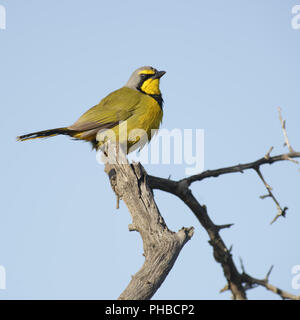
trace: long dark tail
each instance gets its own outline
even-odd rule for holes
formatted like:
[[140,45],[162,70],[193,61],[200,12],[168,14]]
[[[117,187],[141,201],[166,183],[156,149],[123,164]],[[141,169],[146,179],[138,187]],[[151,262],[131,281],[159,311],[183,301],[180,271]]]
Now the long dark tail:
[[67,128],[58,128],[54,129],[46,130],[27,134],[26,135],[18,136],[17,139],[19,141],[24,141],[32,139],[40,138],[44,138],[52,136],[61,135],[67,135],[72,136],[74,133],[74,131]]

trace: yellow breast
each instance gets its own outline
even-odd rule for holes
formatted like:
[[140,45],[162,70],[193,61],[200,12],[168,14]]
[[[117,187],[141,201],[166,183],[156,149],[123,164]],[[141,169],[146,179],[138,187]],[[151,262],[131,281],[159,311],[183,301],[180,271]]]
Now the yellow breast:
[[145,144],[149,142],[159,127],[162,120],[163,112],[157,101],[153,98],[145,94],[142,94],[140,102],[137,107],[134,113],[130,118],[111,129],[109,134],[106,133],[106,139],[111,141],[115,140],[123,144],[127,144],[127,149],[128,153],[133,151],[138,148],[142,148]]

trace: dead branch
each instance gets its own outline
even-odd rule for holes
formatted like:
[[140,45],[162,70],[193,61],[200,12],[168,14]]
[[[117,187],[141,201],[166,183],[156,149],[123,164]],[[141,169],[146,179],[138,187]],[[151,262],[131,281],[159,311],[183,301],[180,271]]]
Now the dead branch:
[[129,231],[138,231],[142,238],[144,251],[145,261],[142,267],[132,278],[130,282],[118,299],[121,300],[143,300],[150,299],[158,289],[166,277],[173,266],[181,250],[185,244],[193,235],[193,228],[182,228],[176,233],[169,230],[155,203],[152,191],[149,187],[146,179],[147,175],[141,164],[128,164],[126,157],[120,152],[119,157],[115,163],[106,163],[105,170],[109,177],[112,188],[118,197],[124,201],[132,217],[132,223],[129,227]]

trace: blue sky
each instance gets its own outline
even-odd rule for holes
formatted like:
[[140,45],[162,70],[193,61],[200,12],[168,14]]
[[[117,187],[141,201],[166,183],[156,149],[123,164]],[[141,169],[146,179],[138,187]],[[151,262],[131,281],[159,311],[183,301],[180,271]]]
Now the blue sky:
[[[19,134],[71,124],[86,110],[97,103],[110,92],[122,86],[135,69],[146,64],[168,71],[161,81],[161,89],[165,100],[163,128],[205,129],[205,170],[256,160],[274,146],[274,154],[284,153],[283,139],[276,107],[281,106],[293,147],[299,151],[299,117],[300,31],[291,28],[292,8],[298,1],[267,0],[263,1],[130,1],[74,1],[0,0],[7,10],[7,29],[0,31],[0,71],[1,141],[0,264],[6,268],[7,290],[0,290],[0,299],[114,299],[119,295],[143,262],[141,240],[138,234],[127,230],[131,220],[123,202],[119,210],[115,209],[115,198],[103,169],[88,144],[60,137],[39,141],[17,143],[14,138]],[[206,204],[210,216],[216,224],[235,223],[231,229],[222,231],[222,235],[228,247],[233,246],[233,257],[238,266],[242,256],[247,272],[262,279],[272,264],[274,269],[270,279],[272,283],[295,294],[300,294],[300,290],[293,290],[291,268],[300,264],[299,244],[300,202],[299,194],[300,174],[294,163],[286,162],[264,167],[262,171],[282,206],[289,206],[287,217],[269,225],[277,211],[271,199],[258,199],[266,191],[254,171],[230,175],[193,184],[192,190],[202,204]],[[229,299],[231,293],[218,294],[225,282],[221,267],[214,261],[206,233],[183,203],[171,195],[156,191],[156,200],[169,228],[175,231],[184,226],[195,226],[195,235],[182,251],[174,267],[154,298],[159,299]],[[185,175],[185,165],[146,165],[149,174],[178,179]],[[250,299],[277,299],[274,295],[260,288],[247,292]]]

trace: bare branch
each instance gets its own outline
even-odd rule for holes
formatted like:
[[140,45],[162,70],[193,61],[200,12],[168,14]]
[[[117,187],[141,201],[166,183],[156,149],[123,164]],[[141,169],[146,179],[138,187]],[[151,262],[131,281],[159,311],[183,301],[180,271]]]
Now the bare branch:
[[276,156],[270,157],[265,156],[255,161],[243,164],[236,165],[213,170],[207,170],[201,173],[183,179],[180,181],[184,181],[190,185],[194,182],[203,180],[207,178],[216,177],[226,174],[233,173],[238,173],[236,172],[242,173],[246,170],[253,169],[261,166],[267,164],[272,164],[276,162],[284,161],[288,160],[292,160],[295,158],[300,158],[300,152],[291,152],[293,153],[281,154]]
[[118,198],[122,199],[128,208],[132,217],[132,223],[129,227],[129,231],[138,231],[142,238],[144,251],[145,261],[142,267],[132,278],[127,287],[118,299],[123,300],[143,300],[150,299],[158,289],[166,277],[173,266],[181,250],[185,244],[193,235],[193,228],[182,228],[176,233],[169,230],[155,203],[152,191],[149,187],[146,179],[147,175],[141,164],[129,164],[125,156],[120,152],[115,163],[106,163],[105,170],[109,177],[112,187]]

